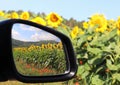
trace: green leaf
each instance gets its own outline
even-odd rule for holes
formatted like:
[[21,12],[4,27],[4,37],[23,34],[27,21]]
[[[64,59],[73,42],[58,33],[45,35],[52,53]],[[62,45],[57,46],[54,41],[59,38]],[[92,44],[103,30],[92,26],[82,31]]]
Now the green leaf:
[[113,63],[109,60],[107,60],[107,67],[111,70],[118,70],[119,67],[115,66],[117,65],[111,64]]
[[102,66],[100,66],[96,71],[95,73],[97,73],[101,71],[101,69],[102,71],[104,67]]
[[116,45],[115,42],[111,42],[109,46],[105,46],[101,48],[104,48],[102,50],[107,52],[111,52],[112,50],[113,49],[114,49]]
[[93,48],[89,46],[87,48],[88,51],[94,54],[98,54],[102,52],[103,51],[98,48]]
[[77,58],[81,58],[81,55],[79,54],[77,54]]
[[120,74],[118,73],[116,73],[112,75],[113,79],[115,79],[119,81],[120,83]]
[[99,41],[103,42],[103,43],[108,41],[115,36],[117,32],[116,33],[117,29],[116,29],[112,31],[107,34],[105,34],[100,37],[99,36]]
[[84,66],[78,66],[78,70],[77,73],[78,75],[83,73],[85,70],[84,71]]
[[94,75],[96,76],[92,77],[92,84],[95,85],[103,85],[104,82],[102,82],[104,81],[99,78],[99,75]]
[[117,46],[116,44],[115,49],[114,51],[118,54],[120,55],[120,46]]
[[70,35],[69,31],[66,31],[68,30],[61,27],[58,27],[57,30],[62,33],[69,37],[70,37]]
[[82,43],[86,42],[87,40],[88,35],[84,35],[80,36],[79,40],[78,38],[77,46],[80,47]]
[[101,58],[103,57],[99,55],[97,56],[96,56],[93,58],[88,60],[88,63],[91,64],[96,65],[100,63],[105,59]]
[[89,66],[87,62],[84,66],[84,69],[87,70],[91,70],[90,65]]
[[89,75],[89,71],[84,71],[86,72],[82,73],[81,77],[84,79],[85,78],[87,78],[85,77]]
[[119,70],[120,68],[120,63],[116,63],[118,64],[116,65]]
[[91,40],[90,45],[97,45],[99,43],[98,40],[98,36],[94,36],[92,42]]

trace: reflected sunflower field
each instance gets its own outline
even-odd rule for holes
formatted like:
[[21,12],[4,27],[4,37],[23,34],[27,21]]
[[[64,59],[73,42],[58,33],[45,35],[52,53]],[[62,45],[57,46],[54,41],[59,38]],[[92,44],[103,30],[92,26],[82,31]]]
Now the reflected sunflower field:
[[27,47],[14,47],[13,50],[13,54],[16,67],[19,73],[23,74],[21,75],[32,76],[40,76],[51,75],[55,75],[63,73],[66,71],[66,62],[63,60],[65,60],[63,56],[65,56],[64,51],[63,53],[63,48],[62,43],[58,43],[54,44],[49,43],[47,44],[43,44],[40,46],[38,46],[34,45],[34,44]]
[[67,20],[58,14],[53,12],[52,12],[47,15],[43,13],[39,14],[41,13],[36,14],[32,12],[16,11],[7,11],[9,12],[4,11],[0,11],[0,20],[11,19],[17,18],[18,19],[30,20],[30,21],[50,27],[58,31],[63,33],[71,39],[76,55],[78,63],[78,70],[77,74],[74,79],[65,82],[64,84],[67,85],[120,85],[120,40],[120,17],[117,18],[117,20],[109,19],[106,18],[105,15],[101,14],[94,14],[86,21],[77,21],[73,19]]

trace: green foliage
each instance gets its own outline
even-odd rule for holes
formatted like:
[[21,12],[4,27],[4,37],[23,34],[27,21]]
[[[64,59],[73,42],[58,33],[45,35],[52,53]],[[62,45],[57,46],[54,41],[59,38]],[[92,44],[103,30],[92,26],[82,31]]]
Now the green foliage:
[[[63,22],[59,24],[59,26],[55,28],[58,31],[62,33],[63,33],[70,38],[73,44],[77,59],[78,63],[78,71],[76,77],[72,80],[78,84],[78,81],[80,85],[120,85],[120,51],[120,18],[117,19],[119,20],[107,20],[103,15],[99,14],[96,14],[91,17],[88,19],[90,20],[85,23],[84,22],[86,21],[77,21],[72,18],[68,20],[64,19],[63,18]],[[39,67],[46,67],[50,65],[51,66],[60,72],[61,71],[59,70],[64,69],[65,64],[63,64],[64,62],[61,57],[64,54],[61,54],[61,51],[56,49],[52,51],[48,49],[43,49],[41,52],[34,50],[30,52],[25,52],[18,51],[14,52],[15,58],[19,60],[19,58],[24,60],[25,62],[29,63],[33,63],[37,65]],[[30,20],[35,17],[38,16],[42,17],[44,20],[47,14],[41,13],[36,14],[32,12],[28,12],[30,13]],[[24,42],[24,46],[22,42],[22,46],[20,42],[19,43],[15,41],[14,45],[15,47],[17,46],[23,47],[29,46],[27,42],[27,46]],[[23,11],[21,10],[20,9],[17,13],[20,15]],[[15,11],[12,11],[14,10],[6,12],[6,14],[9,14]],[[77,27],[78,25],[79,29],[75,29],[73,32],[73,30],[76,25]],[[1,21],[5,19],[2,17],[0,17]],[[52,57],[50,56],[54,56],[54,60]],[[51,62],[52,59],[55,62]],[[83,31],[81,34],[80,31]],[[39,45],[40,45],[40,43],[36,44]],[[43,62],[45,63],[40,63]],[[60,68],[58,67],[61,67],[61,69]],[[71,34],[72,32],[72,36]]]
[[[85,85],[119,85],[120,83],[120,78],[119,80],[120,72],[120,40],[119,42],[120,37],[117,34],[117,29],[113,29],[113,30],[109,32],[110,31],[106,31],[103,33],[99,32],[95,32],[93,28],[90,28],[86,30],[84,35],[78,35],[75,39],[71,39],[77,56],[78,64],[78,69],[77,76],[74,80],[79,82],[80,84]],[[67,35],[69,35],[69,33],[67,34],[65,33],[68,33],[63,30],[62,33],[66,32],[64,33]]]
[[[27,75],[31,73],[26,71],[30,71],[28,70],[24,71],[20,69],[24,69],[25,67],[26,66],[20,67],[20,66],[18,62],[19,62],[21,61],[25,63],[21,63],[23,64],[27,64],[30,65],[35,68],[40,69],[50,68],[48,69],[50,70],[54,70],[54,73],[52,74],[60,74],[65,72],[66,71],[66,67],[65,54],[63,49],[61,48],[56,48],[58,47],[53,48],[47,47],[48,48],[43,48],[40,46],[36,46],[32,45],[28,47],[17,47],[13,48],[13,53],[15,64],[19,71],[23,71],[20,73],[25,73],[23,74]],[[56,43],[55,45],[57,45]]]

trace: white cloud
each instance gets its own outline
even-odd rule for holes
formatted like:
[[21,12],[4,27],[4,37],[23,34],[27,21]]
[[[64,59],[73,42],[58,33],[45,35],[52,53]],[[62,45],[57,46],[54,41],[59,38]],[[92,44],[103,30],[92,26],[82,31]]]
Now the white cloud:
[[26,41],[30,41],[28,40],[27,40],[22,37],[20,33],[13,29],[12,30],[12,38],[17,40]]
[[12,37],[15,39],[17,39],[20,35],[17,31],[13,30],[12,31]]
[[20,24],[20,28],[23,30],[30,31],[38,31],[41,30],[35,27],[23,24]]
[[51,40],[60,41],[59,38],[51,34],[47,33],[39,33],[41,34],[36,33],[35,34],[31,36],[31,40],[35,41],[46,40]]

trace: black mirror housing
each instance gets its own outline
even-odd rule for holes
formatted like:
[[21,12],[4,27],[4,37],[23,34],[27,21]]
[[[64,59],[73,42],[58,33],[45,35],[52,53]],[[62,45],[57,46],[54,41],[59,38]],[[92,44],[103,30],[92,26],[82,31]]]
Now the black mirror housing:
[[[0,67],[2,70],[1,69],[0,74],[4,76],[4,79],[1,79],[1,81],[10,80],[18,80],[22,82],[31,83],[37,83],[48,82],[52,82],[65,81],[70,79],[74,77],[77,71],[77,64],[76,59],[72,45],[72,44],[69,38],[63,34],[51,28],[34,23],[30,21],[17,19],[10,19],[12,20],[8,20],[0,22],[0,43],[1,47],[0,48],[1,56],[0,63]],[[54,75],[47,75],[47,74],[44,76],[28,76],[27,74],[27,76],[20,73],[18,71],[15,64],[12,47],[12,28],[14,24],[18,24],[17,23],[23,24],[38,28],[47,32],[58,37],[61,41],[62,42],[65,55],[65,59],[67,68],[66,72],[65,72],[62,74],[57,74],[57,73]],[[4,63],[4,68],[3,66]]]

